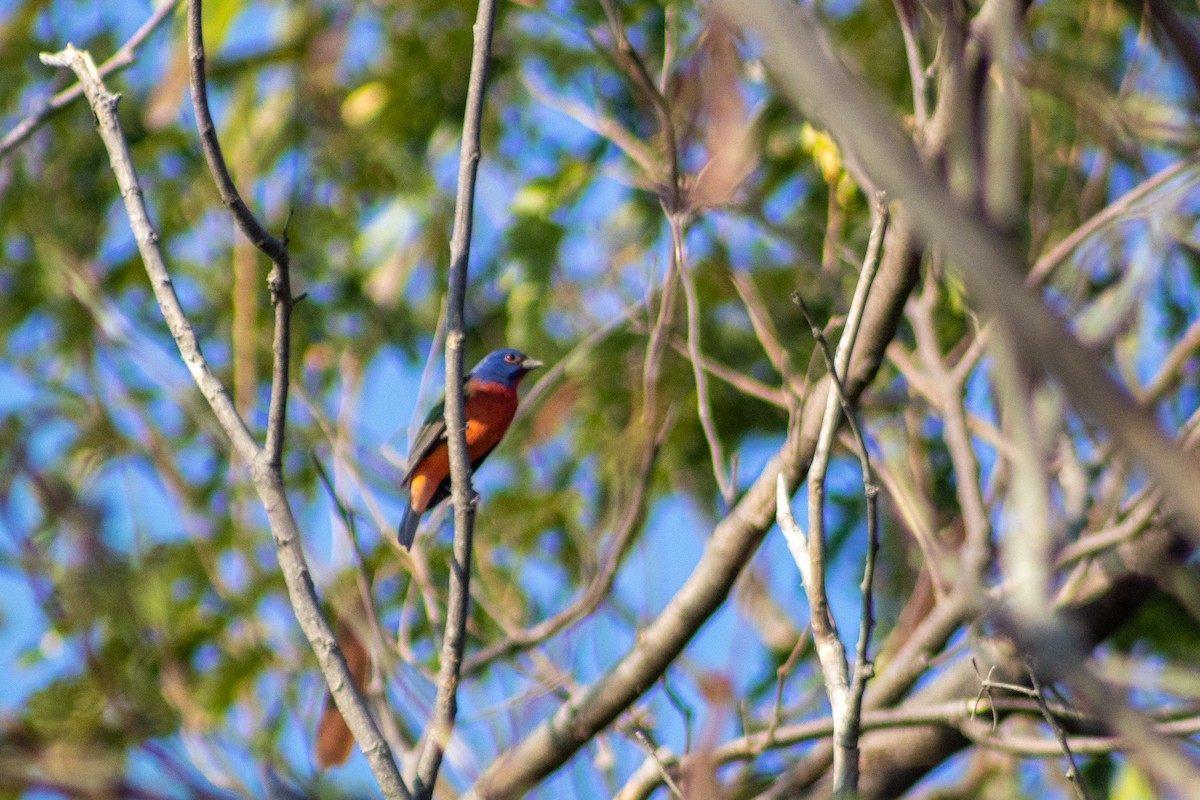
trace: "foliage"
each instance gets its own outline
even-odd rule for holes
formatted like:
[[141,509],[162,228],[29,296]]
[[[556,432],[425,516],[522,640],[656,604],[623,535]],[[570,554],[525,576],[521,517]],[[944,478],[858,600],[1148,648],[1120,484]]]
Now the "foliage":
[[[442,785],[463,791],[574,693],[606,675],[664,610],[705,553],[720,520],[753,520],[723,499],[700,414],[689,337],[700,340],[711,418],[741,499],[760,476],[828,372],[791,292],[798,291],[836,345],[873,225],[866,178],[829,133],[785,102],[754,38],[740,38],[730,67],[708,4],[621,3],[618,8],[556,1],[502,6],[490,74],[467,308],[469,361],[505,343],[562,368],[528,379],[520,418],[481,473],[468,663]],[[323,798],[372,792],[363,758],[325,774],[314,768],[309,746],[324,687],[288,605],[263,509],[178,356],[153,299],[92,115],[77,101],[0,159],[0,658],[0,795],[263,796],[277,784]],[[317,584],[332,614],[348,613],[361,578],[378,612],[372,703],[399,753],[419,740],[434,696],[450,562],[447,515],[430,515],[411,557],[393,546],[406,438],[436,397],[447,252],[475,5],[466,2],[249,4],[212,0],[204,5],[210,95],[221,141],[241,191],[272,231],[289,233],[297,291],[285,473]],[[1013,176],[1020,214],[988,220],[1018,243],[1029,265],[1162,169],[1181,164],[1177,178],[1142,194],[1085,235],[1049,274],[1042,296],[1179,441],[1193,434],[1197,398],[1196,87],[1141,5],[1047,0],[1024,11],[1011,76],[988,59],[958,87],[967,98],[943,123],[918,118],[901,20],[910,15],[929,109],[947,102],[953,38],[1006,2],[946,7],[900,1],[819,3],[824,32],[970,207],[986,212],[989,183]],[[912,244],[920,279],[893,333],[867,343],[857,409],[885,488],[873,650],[879,677],[960,575],[964,494],[977,493],[998,549],[1026,530],[1004,368],[981,341],[987,320],[940,253]],[[1043,507],[1055,553],[1127,525],[1128,536],[1055,566],[1052,611],[1093,613],[1079,633],[1099,670],[1135,708],[1186,709],[1198,689],[1184,674],[1198,643],[1194,575],[1181,550],[1130,553],[1169,522],[1138,467],[1038,373],[1026,398],[1050,500]],[[806,631],[809,608],[783,537],[771,527],[733,592],[659,680],[537,789],[543,797],[602,797],[660,781],[639,731],[677,758],[830,713]],[[108,76],[174,282],[211,362],[258,436],[265,429],[272,360],[268,264],[235,230],[202,159],[187,91],[188,48],[181,11],[142,42],[129,69]],[[36,57],[70,41],[104,59],[152,13],[146,4],[19,0],[0,5],[0,136],[66,83]],[[828,481],[830,602],[850,648],[857,629],[865,529],[858,459],[839,448]],[[740,170],[724,195],[686,210],[686,268],[700,312],[694,331],[672,265],[664,123],[615,38],[622,29],[668,105],[685,195],[728,147]],[[905,778],[970,793],[1017,785],[1031,797],[1070,796],[1059,770],[977,745],[941,774],[924,761]],[[685,794],[703,796],[706,777],[738,797],[820,762],[819,748],[783,737],[763,750],[684,770]],[[954,626],[899,698],[914,703],[1007,630],[982,611]],[[1121,753],[1081,757],[1093,793],[1146,797],[1146,764]],[[610,561],[620,568],[595,607],[549,637],[471,661],[582,598]],[[1053,742],[1039,714],[1009,714],[995,737],[1034,732]],[[988,137],[1010,114],[1013,162],[998,164]],[[952,443],[955,412],[968,428],[974,475]],[[324,464],[354,523],[348,528],[313,465]],[[1006,587],[1009,566],[992,559],[979,587]],[[906,240],[893,229],[887,257],[901,270]],[[944,395],[939,370],[960,371],[961,391]],[[799,648],[776,709],[776,673]],[[661,332],[666,343],[655,373],[650,345]],[[1109,584],[1088,584],[1118,559]],[[1006,76],[1016,94],[995,99]],[[936,752],[941,763],[969,742]]]

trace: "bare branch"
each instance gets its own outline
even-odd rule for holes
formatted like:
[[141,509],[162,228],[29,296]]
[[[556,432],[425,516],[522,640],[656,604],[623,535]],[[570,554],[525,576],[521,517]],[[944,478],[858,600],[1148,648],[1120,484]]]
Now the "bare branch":
[[[25,141],[39,128],[84,94],[84,86],[80,82],[56,94],[37,110],[18,124],[0,140],[0,161]],[[164,0],[155,11],[115,53],[97,68],[97,74],[102,79],[115,72],[120,71],[132,65],[138,48],[174,11],[178,0]]]
[[1200,179],[1200,172],[1195,171],[1200,164],[1200,156],[1193,156],[1170,165],[1137,185],[1112,202],[1101,211],[1093,215],[1037,259],[1031,267],[1026,281],[1027,285],[1034,286],[1044,283],[1054,269],[1063,263],[1080,244],[1105,227],[1136,211],[1137,204],[1164,186],[1186,174],[1187,178],[1179,188],[1194,186]]
[[100,135],[104,142],[156,300],[188,370],[232,444],[235,452],[248,464],[255,464],[259,451],[258,446],[236,409],[225,387],[212,371],[201,350],[198,340],[177,296],[158,245],[158,235],[149,218],[140,186],[117,115],[118,96],[107,91],[89,54],[69,46],[56,54],[43,53],[40,60],[47,65],[70,68],[77,75],[98,122]]
[[475,509],[465,428],[464,371],[465,322],[464,310],[469,264],[475,182],[480,158],[480,130],[496,9],[495,0],[480,0],[474,27],[474,41],[462,135],[453,231],[450,243],[449,288],[446,303],[447,330],[445,412],[451,476],[451,496],[454,512],[454,541],[449,594],[435,709],[421,741],[414,787],[419,800],[432,797],[444,750],[452,733],[457,712],[457,692],[463,656],[470,599],[469,588]]
[[1044,692],[1033,666],[1028,664],[1028,672],[1034,692],[1034,697],[1045,721],[1052,731],[1062,750],[1067,762],[1067,776],[1073,787],[1077,796],[1082,800],[1090,800],[1090,795],[1076,764],[1071,748],[1064,730],[1052,713],[1045,698]]
[[205,72],[206,57],[202,33],[202,0],[188,0],[188,47],[190,62],[190,91],[203,151],[222,201],[231,212],[239,228],[254,245],[276,264],[286,264],[288,259],[286,243],[268,233],[243,200],[230,174],[221,149],[209,108]]
[[679,146],[669,103],[652,78],[644,62],[629,39],[618,10],[611,0],[601,0],[601,5],[605,12],[611,33],[615,41],[618,59],[635,84],[648,98],[656,115],[660,131],[666,146],[665,158],[667,170],[665,186],[659,188],[660,195],[669,212],[682,211],[683,193],[680,179]]
[[725,458],[714,418],[708,392],[707,377],[702,365],[700,309],[695,287],[687,261],[685,237],[686,233],[685,224],[680,213],[665,209],[668,217],[674,270],[679,274],[684,291],[688,327],[687,346],[696,388],[698,417],[709,449],[714,475],[725,509],[731,508],[736,496],[736,487],[733,477],[726,473]]
[[410,798],[392,758],[389,746],[379,733],[353,680],[330,626],[320,613],[315,591],[301,547],[299,531],[277,465],[273,465],[267,451],[259,448],[234,406],[226,388],[213,373],[201,351],[194,332],[181,307],[160,252],[116,112],[118,97],[107,92],[89,55],[69,45],[61,53],[41,55],[44,64],[71,68],[80,80],[98,122],[154,294],[186,366],[239,457],[249,466],[252,480],[265,509],[292,606],[301,627],[309,641],[339,709],[363,751],[386,798]]
[[765,0],[737,4],[726,0],[719,7],[761,35],[767,44],[766,61],[782,76],[784,89],[794,101],[818,110],[838,141],[853,153],[876,181],[902,202],[918,228],[957,264],[972,296],[991,313],[1009,321],[1023,350],[1037,355],[1044,367],[1059,380],[1074,404],[1105,427],[1163,489],[1172,507],[1184,513],[1193,540],[1200,540],[1200,494],[1193,488],[1200,484],[1200,467],[1161,432],[1152,416],[1134,407],[1126,390],[1115,381],[1088,351],[1021,281],[1024,270],[1009,241],[960,205],[947,188],[922,165],[914,148],[891,119],[869,99],[864,89],[834,57],[809,9]]
[[[873,621],[871,588],[877,547],[876,502],[878,491],[873,480],[866,446],[845,395],[841,376],[848,367],[857,332],[879,261],[889,220],[885,197],[876,198],[876,216],[859,280],[836,355],[831,354],[823,332],[809,314],[798,292],[792,298],[801,307],[828,367],[831,389],[827,396],[822,423],[808,477],[809,534],[805,551],[796,552],[803,539],[793,519],[781,481],[777,486],[779,522],[798,565],[809,602],[813,639],[835,722],[834,741],[834,796],[855,795],[858,781],[858,739],[863,694],[870,671],[867,661],[867,648]],[[863,584],[862,619],[854,672],[851,676],[844,646],[838,635],[825,588],[824,486],[836,434],[843,412],[849,421],[859,448],[867,507],[868,542]]]

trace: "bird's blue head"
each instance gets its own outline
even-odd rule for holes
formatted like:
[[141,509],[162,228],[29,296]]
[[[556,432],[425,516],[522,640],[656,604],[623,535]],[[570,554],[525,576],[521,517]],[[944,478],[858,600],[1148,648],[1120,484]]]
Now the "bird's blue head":
[[527,372],[542,366],[543,362],[529,357],[515,349],[507,348],[494,351],[481,360],[470,372],[470,377],[483,382],[500,384],[514,389]]

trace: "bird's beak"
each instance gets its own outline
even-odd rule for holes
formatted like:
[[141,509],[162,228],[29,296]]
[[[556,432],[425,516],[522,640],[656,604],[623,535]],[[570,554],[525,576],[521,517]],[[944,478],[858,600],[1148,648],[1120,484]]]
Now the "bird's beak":
[[544,362],[539,360],[527,357],[521,362],[521,366],[524,371],[529,371],[544,366]]

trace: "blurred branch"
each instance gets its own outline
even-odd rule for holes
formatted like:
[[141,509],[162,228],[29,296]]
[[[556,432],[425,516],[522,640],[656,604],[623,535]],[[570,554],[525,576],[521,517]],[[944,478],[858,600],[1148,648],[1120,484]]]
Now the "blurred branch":
[[1178,743],[1156,731],[1150,720],[1110,686],[1098,678],[1084,661],[1083,654],[1074,651],[1073,647],[1042,641],[1040,648],[1047,657],[1056,657],[1062,661],[1051,668],[1069,672],[1067,682],[1073,693],[1080,697],[1082,704],[1125,740],[1129,758],[1146,775],[1153,780],[1171,796],[1190,797],[1200,783],[1200,768],[1186,749]]
[[138,180],[116,112],[118,97],[106,90],[89,55],[69,45],[61,53],[41,55],[43,63],[72,69],[80,80],[96,118],[155,297],[184,362],[232,444],[233,450],[249,467],[252,480],[263,504],[276,543],[277,553],[293,609],[356,740],[365,744],[364,752],[386,798],[409,798],[387,745],[378,732],[352,680],[331,628],[320,613],[315,591],[301,547],[299,531],[289,503],[277,463],[273,463],[269,451],[259,447],[238,413],[223,383],[213,374],[176,294],[158,246],[158,237],[149,219]]
[[752,277],[730,268],[728,275],[746,310],[756,337],[771,363],[786,384],[792,384],[792,389],[798,396],[802,395],[802,387],[792,382],[793,377],[789,368],[789,357],[774,328],[765,303]]
[[480,0],[474,27],[474,39],[462,134],[453,228],[450,244],[450,264],[446,314],[445,414],[454,519],[454,537],[449,596],[434,711],[421,740],[413,790],[418,800],[432,797],[443,754],[453,731],[457,710],[457,693],[465,643],[470,600],[469,587],[475,512],[474,492],[471,485],[471,466],[467,448],[464,391],[465,306],[473,216],[475,182],[480,158],[480,130],[496,10],[496,0]]
[[634,484],[632,495],[621,504],[625,508],[611,536],[609,550],[599,570],[582,593],[568,606],[530,628],[508,632],[504,639],[473,654],[462,667],[465,674],[475,673],[498,660],[539,645],[592,613],[611,592],[620,566],[636,534],[645,511],[647,493],[659,452],[675,420],[670,414],[654,439],[645,448]]
[[1127,191],[1100,211],[1090,217],[1038,258],[1031,267],[1026,279],[1026,286],[1038,286],[1045,282],[1056,267],[1060,265],[1089,237],[1113,223],[1134,213],[1138,203],[1147,198],[1154,192],[1179,177],[1191,173],[1181,188],[1193,186],[1200,180],[1200,172],[1196,171],[1200,164],[1200,156],[1191,156],[1164,168]]
[[922,293],[910,302],[909,318],[916,341],[916,347],[943,414],[943,437],[954,473],[954,487],[965,530],[965,540],[960,554],[961,566],[955,584],[958,592],[977,598],[982,588],[983,575],[991,561],[993,549],[991,521],[980,483],[980,469],[968,423],[965,402],[965,388],[962,377],[948,368],[940,347],[933,315],[940,291],[939,284],[931,274],[927,273]]
[[[726,473],[725,458],[713,415],[706,374],[702,366],[700,310],[695,285],[687,263],[686,246],[686,225],[680,213],[665,208],[669,223],[673,270],[679,274],[684,293],[687,316],[687,347],[696,389],[697,414],[707,443],[712,463],[713,474],[726,510],[732,508],[736,495],[736,475]],[[736,470],[736,463],[731,472]]]
[[1149,12],[1158,28],[1172,45],[1191,80],[1193,92],[1200,94],[1200,41],[1193,27],[1183,20],[1167,0],[1143,0],[1139,3],[1127,2],[1126,5],[1132,6],[1136,13],[1137,7],[1143,5]]
[[656,166],[653,154],[636,136],[613,117],[604,115],[580,102],[555,95],[532,81],[526,79],[525,86],[532,96],[550,108],[559,112],[613,143],[643,170],[649,180],[658,186],[662,181],[662,176]]
[[927,78],[923,64],[916,30],[918,10],[916,4],[910,0],[893,0],[901,30],[910,77],[910,81],[913,100],[915,130],[919,140],[928,122]]
[[280,471],[285,431],[290,353],[290,318],[295,304],[301,299],[292,295],[290,280],[290,261],[286,231],[280,240],[269,234],[243,200],[229,171],[217,136],[208,103],[202,23],[202,0],[188,0],[188,48],[190,63],[190,91],[203,151],[223,204],[228,208],[239,228],[252,244],[274,263],[267,280],[275,312],[275,332],[273,344],[273,371],[265,449],[272,469]]
[[905,206],[917,227],[957,265],[971,295],[990,313],[1008,321],[1019,346],[1055,375],[1076,407],[1099,422],[1163,489],[1171,505],[1185,515],[1193,541],[1200,540],[1200,494],[1193,488],[1200,484],[1200,467],[1161,432],[1152,416],[1134,406],[1127,392],[1022,282],[1023,267],[1008,240],[960,205],[948,189],[922,165],[912,144],[834,56],[810,10],[769,0],[735,3],[726,0],[719,5],[724,12],[759,34],[767,44],[766,60],[780,78],[785,92],[797,103],[817,110],[838,141],[855,155],[869,174]]
[[[1042,714],[1036,700],[999,697],[995,699],[960,698],[930,705],[864,712],[862,720],[863,731],[900,730],[927,727],[946,727],[965,732],[979,745],[1001,751],[1038,758],[1053,758],[1062,756],[1061,744],[1055,739],[992,733],[990,725],[976,718],[993,711],[1019,713],[1031,718]],[[761,731],[728,741],[715,749],[711,755],[717,766],[757,758],[762,752],[831,737],[835,723],[830,717],[778,727],[775,731]],[[660,766],[647,759],[615,795],[615,800],[646,800],[661,783]],[[1072,752],[1083,754],[1100,754],[1118,752],[1128,745],[1122,738],[1111,736],[1067,736]],[[1157,722],[1153,729],[1160,735],[1184,738],[1200,731],[1200,716],[1191,715],[1183,718]],[[1095,719],[1068,707],[1047,703],[1047,709],[1055,720],[1095,723]],[[673,771],[679,768],[682,759],[659,752],[662,769]]]
[[610,32],[615,42],[618,61],[625,69],[636,87],[640,89],[649,101],[657,118],[660,133],[664,140],[666,148],[665,158],[667,170],[665,186],[659,186],[659,193],[668,212],[683,211],[683,190],[680,179],[679,149],[678,140],[670,107],[666,97],[652,78],[644,62],[630,41],[618,10],[611,0],[599,0],[608,20]]
[[[703,370],[742,393],[785,411],[790,409],[788,396],[785,390],[770,386],[750,376],[735,370],[701,354],[700,363]],[[687,342],[680,338],[671,338],[671,348],[685,358],[690,358]]]
[[[0,161],[25,141],[39,128],[76,100],[83,96],[85,92],[82,81],[54,95],[32,114],[18,124],[0,140]],[[102,79],[115,72],[120,71],[132,65],[138,48],[170,15],[175,9],[178,0],[162,0],[161,4],[153,13],[118,50],[97,68],[97,74]]]
[[[858,742],[863,692],[870,672],[866,657],[873,620],[871,588],[877,547],[876,504],[878,489],[874,484],[865,443],[845,395],[841,377],[848,368],[860,322],[879,262],[890,217],[883,196],[876,198],[875,219],[856,290],[835,355],[831,354],[823,332],[811,317],[798,292],[792,298],[800,306],[828,366],[830,385],[814,455],[807,475],[809,532],[806,544],[794,520],[781,475],[777,483],[777,518],[799,567],[810,606],[810,626],[835,725],[834,738],[834,796],[853,796],[858,789]],[[868,534],[863,585],[862,622],[853,676],[830,608],[826,590],[825,481],[837,432],[843,412],[854,434],[862,463]]]

